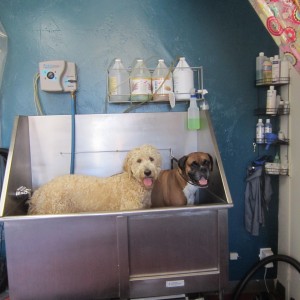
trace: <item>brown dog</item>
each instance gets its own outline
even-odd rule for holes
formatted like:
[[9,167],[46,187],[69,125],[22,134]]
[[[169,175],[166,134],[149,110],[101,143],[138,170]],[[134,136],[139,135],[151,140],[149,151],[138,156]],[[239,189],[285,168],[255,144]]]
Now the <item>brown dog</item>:
[[202,152],[194,152],[179,159],[178,164],[178,168],[170,170],[164,170],[160,172],[158,179],[155,183],[153,188],[151,197],[152,207],[176,206],[193,205],[195,201],[195,194],[198,188],[207,188],[208,186],[209,175],[213,168],[213,160],[210,154]]

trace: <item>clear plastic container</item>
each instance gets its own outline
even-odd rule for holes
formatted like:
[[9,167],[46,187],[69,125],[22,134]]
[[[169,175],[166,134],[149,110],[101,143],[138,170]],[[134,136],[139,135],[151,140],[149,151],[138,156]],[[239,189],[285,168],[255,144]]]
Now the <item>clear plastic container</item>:
[[257,83],[261,83],[263,79],[263,64],[266,59],[266,55],[265,57],[264,52],[260,52],[258,56],[256,58],[256,79]]
[[109,97],[110,101],[115,102],[117,102],[128,101],[130,97],[129,78],[129,74],[128,72],[123,65],[121,59],[117,58],[109,69],[108,72],[108,87]]
[[259,144],[263,144],[264,142],[264,125],[262,121],[262,119],[258,119],[258,122],[256,126],[256,143]]
[[151,76],[150,72],[142,59],[138,59],[130,75],[130,82],[131,100],[134,101],[146,101],[152,99],[151,80]]
[[154,71],[152,75],[152,82],[153,100],[156,101],[169,101],[169,94],[174,91],[173,90],[173,83],[172,74],[171,70],[167,67],[163,59],[159,59],[158,64]]

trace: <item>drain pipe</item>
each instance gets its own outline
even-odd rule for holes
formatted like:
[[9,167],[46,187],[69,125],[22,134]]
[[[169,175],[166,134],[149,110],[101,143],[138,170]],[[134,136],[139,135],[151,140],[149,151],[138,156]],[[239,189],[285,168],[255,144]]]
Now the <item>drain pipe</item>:
[[238,300],[242,291],[247,283],[257,270],[266,265],[269,263],[274,262],[280,261],[285,262],[291,265],[300,273],[300,264],[298,261],[291,257],[286,255],[282,255],[278,254],[279,255],[272,255],[265,258],[258,262],[249,272],[243,280],[244,281],[241,281],[236,290],[233,297],[233,300]]

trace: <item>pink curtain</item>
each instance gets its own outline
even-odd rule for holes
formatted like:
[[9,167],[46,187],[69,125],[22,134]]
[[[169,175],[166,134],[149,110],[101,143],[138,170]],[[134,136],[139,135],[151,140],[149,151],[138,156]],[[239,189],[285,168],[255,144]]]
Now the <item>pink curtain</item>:
[[249,0],[249,1],[257,13],[263,23],[277,44],[290,62],[300,74],[300,0]]

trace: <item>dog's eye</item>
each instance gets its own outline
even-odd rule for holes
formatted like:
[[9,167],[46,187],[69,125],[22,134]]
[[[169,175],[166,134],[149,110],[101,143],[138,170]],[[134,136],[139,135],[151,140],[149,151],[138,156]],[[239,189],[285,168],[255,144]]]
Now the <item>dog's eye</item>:
[[154,160],[154,158],[153,157],[149,157],[149,159],[152,163]]
[[139,159],[138,158],[137,163],[141,163],[142,161],[143,160]]
[[210,163],[208,160],[204,160],[203,162],[203,166],[204,165],[208,166]]
[[198,167],[199,166],[198,162],[194,161],[191,165],[191,167]]

